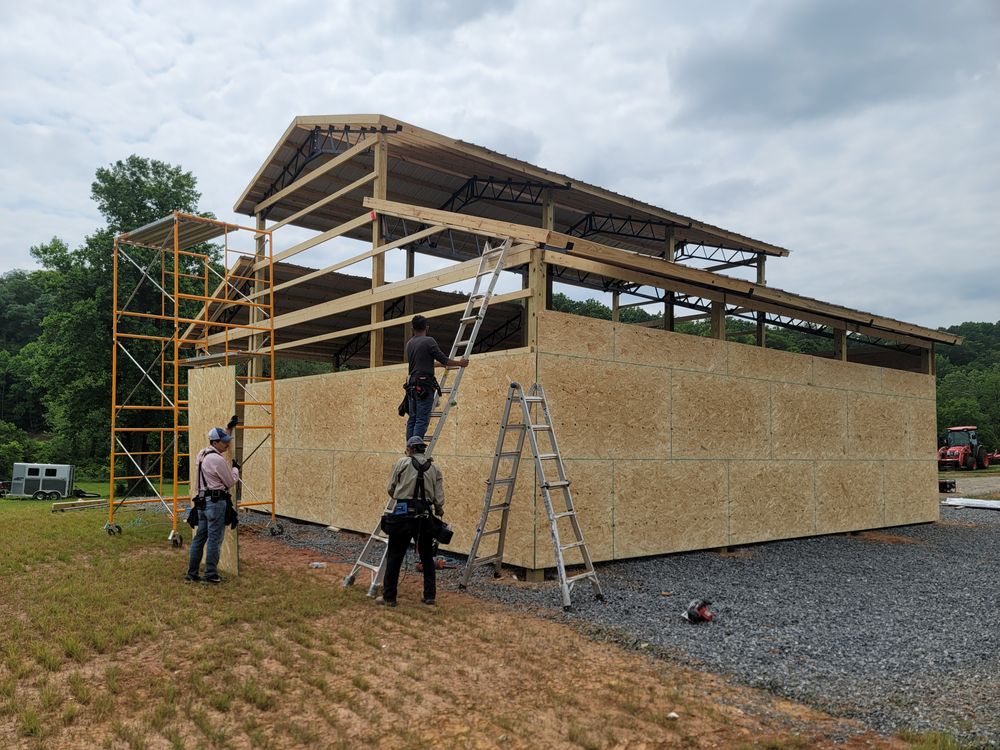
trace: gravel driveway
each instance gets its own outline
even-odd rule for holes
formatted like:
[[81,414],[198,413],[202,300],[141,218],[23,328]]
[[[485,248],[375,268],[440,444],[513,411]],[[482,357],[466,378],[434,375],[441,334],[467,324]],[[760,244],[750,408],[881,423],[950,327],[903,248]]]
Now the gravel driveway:
[[[692,666],[723,674],[841,716],[853,718],[886,735],[905,729],[947,731],[966,741],[1000,748],[1000,511],[942,508],[940,522],[851,535],[835,535],[747,546],[728,553],[704,551],[597,565],[606,600],[593,602],[588,583],[574,591],[574,612],[563,613],[555,580],[531,585],[506,576],[495,581],[486,569],[478,569],[468,590],[474,595],[567,622],[595,636],[657,653]],[[322,551],[333,558],[352,562],[364,542],[361,537],[285,521],[285,542]],[[691,625],[679,617],[689,599],[708,598],[717,617],[713,624]],[[461,568],[441,571],[440,587],[456,588]]]

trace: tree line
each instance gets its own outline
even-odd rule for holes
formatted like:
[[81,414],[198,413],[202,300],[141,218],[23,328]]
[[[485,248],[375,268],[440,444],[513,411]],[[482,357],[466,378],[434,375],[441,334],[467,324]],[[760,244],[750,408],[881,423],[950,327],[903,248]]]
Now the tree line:
[[[163,217],[176,210],[208,216],[199,212],[200,193],[194,175],[178,166],[134,155],[97,170],[90,192],[105,223],[74,249],[57,237],[29,249],[40,268],[33,270],[11,270],[0,277],[0,480],[9,480],[13,462],[75,463],[80,476],[106,478],[110,443],[113,264],[113,238]],[[1000,447],[1000,323],[964,323],[946,330],[967,337],[964,347],[939,347],[937,358],[939,432],[957,424],[976,424],[989,447]],[[829,341],[790,330],[769,327],[768,347],[806,353],[820,353],[829,349]],[[581,301],[554,294],[554,309],[611,320],[611,308],[593,299]],[[658,320],[640,307],[621,310],[621,320],[634,324]],[[153,311],[159,306],[159,293],[149,285],[140,288],[140,303]],[[753,343],[753,324],[731,323],[732,338]],[[706,322],[679,323],[678,330],[697,335],[708,335]],[[279,363],[278,377],[299,374],[298,362]]]

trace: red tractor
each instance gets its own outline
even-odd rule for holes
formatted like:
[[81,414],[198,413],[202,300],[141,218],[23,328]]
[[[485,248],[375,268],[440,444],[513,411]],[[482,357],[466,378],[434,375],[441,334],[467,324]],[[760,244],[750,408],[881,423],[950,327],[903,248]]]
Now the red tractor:
[[964,468],[968,470],[988,468],[991,455],[977,438],[976,426],[949,427],[947,436],[937,453],[939,470]]

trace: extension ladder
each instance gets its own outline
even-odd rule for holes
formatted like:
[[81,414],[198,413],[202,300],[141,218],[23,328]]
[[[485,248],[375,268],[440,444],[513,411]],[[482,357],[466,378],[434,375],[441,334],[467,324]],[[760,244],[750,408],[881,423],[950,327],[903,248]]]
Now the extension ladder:
[[[603,600],[603,593],[580,527],[564,465],[559,450],[544,390],[537,382],[526,394],[520,383],[514,382],[509,386],[490,474],[487,480],[482,513],[466,564],[460,588],[466,589],[475,566],[494,565],[494,577],[500,576],[509,513],[517,477],[523,445],[527,436],[534,460],[536,474],[548,517],[564,609],[571,610],[571,592],[577,581],[590,580],[596,600]],[[579,549],[585,570],[570,577],[566,572],[564,553]],[[477,557],[483,537],[497,536],[496,550],[493,554]],[[560,531],[560,521],[568,522],[571,540],[564,545]],[[501,513],[499,525],[487,531],[490,513]],[[501,461],[510,460],[510,470],[507,476],[498,479]],[[511,423],[512,412],[518,404],[521,408],[521,423]],[[555,510],[552,492],[561,493],[563,509]],[[502,501],[495,502],[495,492],[502,488]],[[554,476],[547,475],[547,468]]]
[[[472,352],[506,257],[513,240],[509,238],[494,250],[487,242],[481,256],[473,287],[461,318],[449,355],[449,359],[463,359],[468,357]],[[372,574],[367,596],[375,597],[384,577],[388,538],[377,523],[350,572],[343,580],[343,587],[352,585],[361,569],[368,570]],[[435,394],[435,401],[430,417],[434,425],[432,436],[425,451],[425,456],[430,457],[452,407],[456,404],[459,387],[465,367],[458,367],[453,382],[449,385],[448,376],[451,371],[446,369],[440,383],[441,394]],[[382,513],[391,512],[396,502],[390,497]],[[377,561],[368,561],[374,558],[373,551],[380,546]]]

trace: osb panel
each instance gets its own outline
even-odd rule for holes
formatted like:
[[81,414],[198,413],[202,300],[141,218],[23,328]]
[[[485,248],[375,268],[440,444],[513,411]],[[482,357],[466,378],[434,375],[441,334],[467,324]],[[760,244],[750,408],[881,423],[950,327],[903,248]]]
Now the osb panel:
[[509,386],[512,381],[519,382],[526,390],[535,382],[534,354],[524,353],[516,355],[474,358],[463,375],[457,406],[452,408],[448,426],[453,426],[457,436],[457,453],[461,455],[492,455],[495,449],[501,419]]
[[724,341],[627,324],[617,324],[615,328],[615,357],[616,361],[722,374],[727,372],[727,347]]
[[[363,396],[363,385],[366,380],[366,373],[361,371],[335,373],[298,380],[295,396],[300,402],[292,407],[297,412],[299,429],[305,428],[305,434],[297,436],[295,447],[333,450],[357,450],[362,444],[362,426],[365,422],[366,412]],[[392,416],[397,418],[394,404],[391,410]],[[290,406],[282,399],[281,407]]]
[[769,415],[770,410],[769,383],[750,379],[674,371],[672,380],[671,401],[671,436],[673,457],[700,458],[767,458],[770,454]]
[[[564,464],[583,537],[593,561],[611,560],[614,556],[613,521],[613,461],[565,460]],[[536,505],[535,522],[537,531],[536,548],[536,567],[554,567],[555,560],[548,518],[540,493]],[[569,519],[564,519],[558,526],[563,545],[575,542]],[[562,490],[551,491],[555,513],[566,511]],[[563,557],[567,565],[583,564],[582,554],[577,550],[568,550]],[[533,460],[529,458],[526,464],[522,461],[522,470],[534,471]],[[549,476],[551,461],[546,463],[546,476],[550,479],[556,479],[555,473]]]
[[550,353],[573,355],[596,359],[612,360],[614,350],[614,327],[611,322],[572,314],[546,311],[539,318],[539,351]]
[[[492,457],[459,457],[441,459],[440,466],[443,473],[446,499],[444,520],[452,526],[455,536],[447,549],[458,554],[468,554],[482,513],[487,478],[491,467]],[[522,461],[509,515],[503,562],[509,565],[533,568],[535,547],[533,519],[534,509],[534,471],[532,463]],[[478,553],[479,557],[491,554],[496,550],[496,535],[484,539]],[[502,512],[494,511],[489,518],[488,529],[498,528]],[[495,505],[503,500],[503,490],[498,488],[493,494],[492,501]]]
[[723,461],[616,461],[614,468],[614,555],[615,559],[722,546],[728,543],[728,512],[727,463]]
[[[207,433],[214,427],[225,427],[236,410],[236,383],[234,367],[212,367],[191,370],[188,374],[189,422],[189,468],[192,479],[196,474],[196,456],[202,447],[208,446]],[[239,548],[238,531],[226,528],[217,569],[224,574],[239,575]]]
[[939,502],[936,461],[932,458],[919,461],[885,462],[884,470],[885,526],[935,521],[939,519]]
[[906,457],[910,459],[924,459],[935,454],[937,434],[936,429],[936,404],[935,400],[911,399],[904,399],[903,406],[905,412],[906,428],[904,440],[904,452]]
[[816,534],[813,483],[813,463],[806,461],[732,461],[730,465],[729,483],[730,509],[730,544],[740,544]]
[[277,474],[276,479],[277,494],[275,508],[277,514],[301,520],[330,525],[333,514],[334,482],[334,454],[330,451],[290,449],[278,449],[276,453]]
[[883,526],[882,467],[881,462],[839,461],[817,463],[815,467],[816,515],[816,533],[820,534],[876,528]]
[[847,453],[847,392],[800,385],[778,383],[771,387],[771,456],[775,458],[843,458]]
[[388,454],[338,452],[333,454],[333,469],[334,483],[331,525],[368,534],[373,530],[382,514],[389,499],[386,488],[393,465],[403,454],[399,452]]
[[301,419],[304,413],[308,413],[303,404],[305,387],[302,379],[275,380],[275,424],[276,444],[284,448],[310,448],[310,438],[309,431],[303,428],[309,421]]
[[539,380],[545,389],[558,442],[564,458],[667,458],[670,450],[670,371],[635,365],[580,359],[543,354],[539,358]]
[[814,358],[802,354],[769,349],[733,342],[728,342],[728,374],[746,377],[783,382],[808,384],[812,376]]
[[907,457],[909,446],[920,443],[918,437],[910,437],[909,432],[911,425],[908,415],[912,401],[898,397],[861,393],[848,393],[848,456],[853,458],[872,459],[897,459]]
[[813,357],[813,369],[812,384],[823,387],[837,388],[856,391],[864,391],[877,393],[881,391],[882,373],[881,368],[855,363],[819,357]]
[[884,393],[905,396],[927,399],[934,399],[936,395],[936,382],[934,376],[925,374],[904,371],[887,368],[883,368],[882,377],[882,388]]

